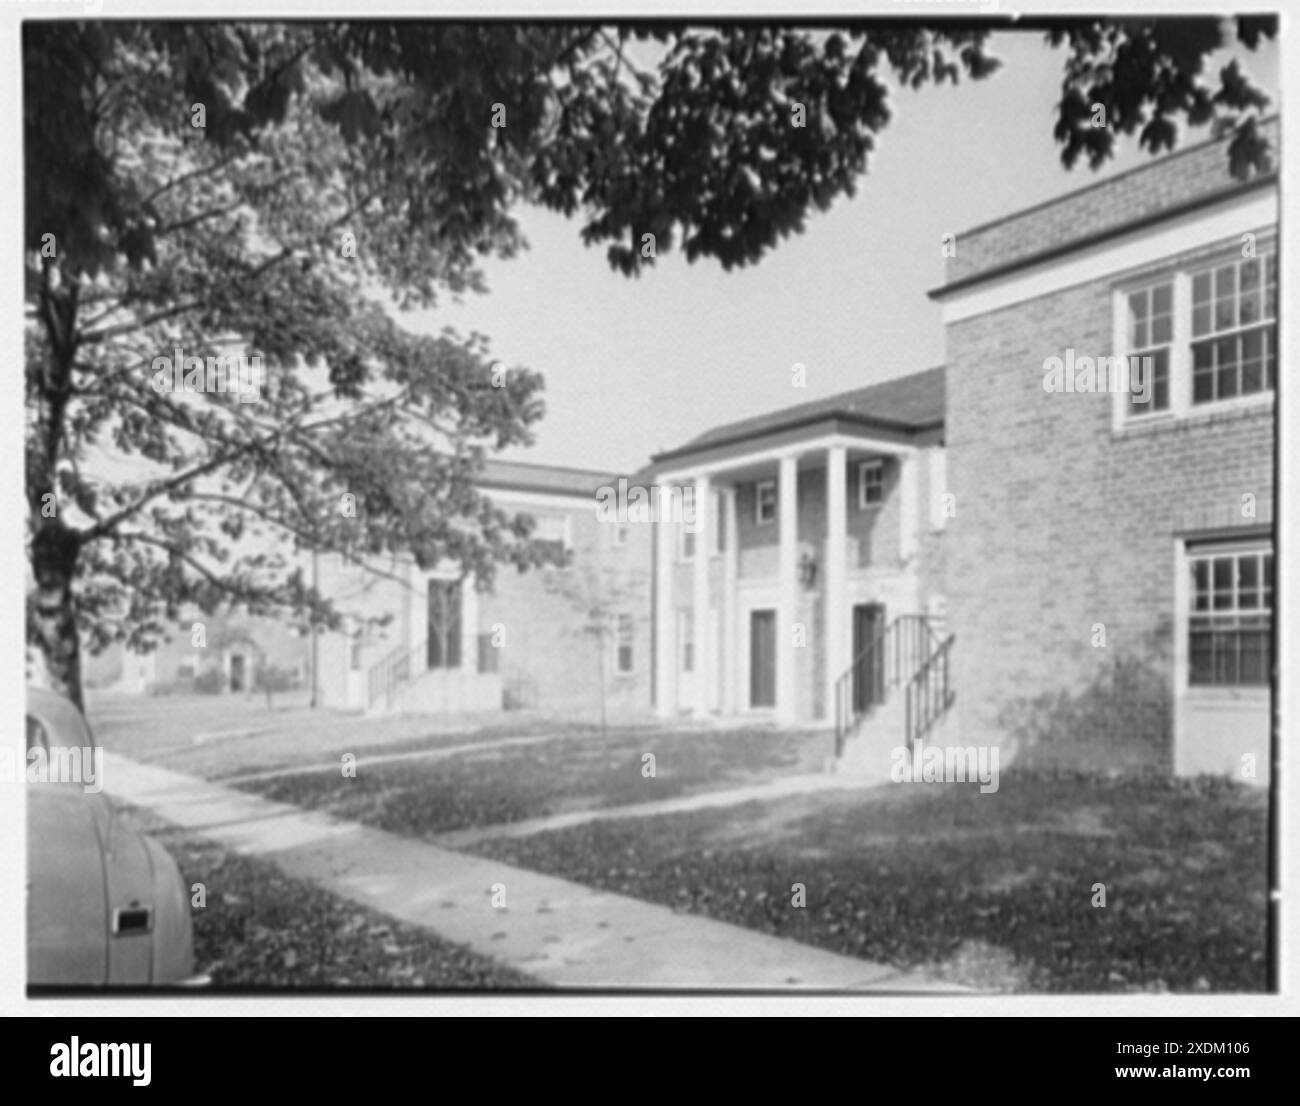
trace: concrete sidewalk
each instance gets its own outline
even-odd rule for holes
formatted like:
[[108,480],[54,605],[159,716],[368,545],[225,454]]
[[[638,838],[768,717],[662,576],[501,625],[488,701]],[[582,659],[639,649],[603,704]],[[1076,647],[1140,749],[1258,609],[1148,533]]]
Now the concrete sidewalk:
[[[269,859],[289,875],[462,944],[554,986],[574,988],[794,988],[898,993],[961,992],[959,987],[693,915],[678,914],[663,907],[350,823],[110,754],[104,775],[106,790],[116,798],[149,809],[168,821],[245,854]],[[494,887],[505,889],[506,908],[493,907]]]

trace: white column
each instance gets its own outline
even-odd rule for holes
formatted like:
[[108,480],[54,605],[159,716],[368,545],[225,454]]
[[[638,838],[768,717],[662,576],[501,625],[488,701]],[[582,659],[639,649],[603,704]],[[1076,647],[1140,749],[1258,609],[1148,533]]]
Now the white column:
[[835,720],[835,689],[837,680],[850,663],[845,644],[848,618],[845,601],[847,525],[846,480],[846,449],[840,445],[827,448],[827,533],[824,563],[825,699],[825,720],[829,723]]
[[917,455],[915,451],[909,451],[898,456],[900,475],[899,485],[900,505],[899,515],[900,521],[899,550],[901,560],[905,562],[913,557],[917,550],[918,528],[918,490]]
[[461,667],[466,673],[477,674],[478,670],[479,598],[474,574],[470,573],[464,576],[461,586]]
[[695,663],[693,677],[693,713],[697,716],[706,716],[709,712],[710,691],[713,679],[711,619],[709,605],[709,577],[711,538],[713,528],[710,495],[710,478],[706,475],[699,475],[694,480],[694,516],[692,523],[695,536],[693,567],[693,628]]
[[797,614],[797,458],[788,454],[780,459],[777,495],[779,546],[778,570],[779,584],[775,652],[776,676],[776,717],[784,722],[795,719],[795,656],[793,642],[793,628]]
[[739,554],[737,526],[736,487],[732,485],[722,489],[725,540],[724,565],[722,639],[717,645],[717,654],[723,666],[723,684],[722,709],[724,714],[735,713],[738,709],[737,696],[740,635],[737,622],[737,589]]
[[655,524],[656,553],[654,562],[655,584],[654,654],[655,660],[655,708],[657,716],[668,717],[675,713],[676,669],[674,587],[674,539],[675,529],[672,519],[672,498],[670,490],[665,487],[659,489],[658,520]]

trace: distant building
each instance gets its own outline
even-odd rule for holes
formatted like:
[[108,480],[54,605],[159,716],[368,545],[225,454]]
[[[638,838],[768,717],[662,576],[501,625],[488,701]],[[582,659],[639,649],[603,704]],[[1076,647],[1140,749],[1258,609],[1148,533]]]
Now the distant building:
[[375,712],[450,712],[529,708],[595,717],[602,705],[615,716],[643,715],[649,706],[650,638],[650,527],[609,524],[597,518],[598,491],[618,478],[597,471],[489,460],[477,484],[497,508],[534,518],[534,540],[549,541],[569,554],[568,568],[540,567],[520,573],[512,565],[500,565],[492,588],[483,591],[454,564],[421,570],[410,557],[393,557],[378,575],[335,555],[318,558],[318,585],[349,618],[348,632],[320,634],[318,692],[324,705]]
[[133,694],[173,694],[178,693],[251,694],[259,687],[259,673],[273,670],[286,687],[307,686],[310,658],[309,635],[278,620],[234,615],[205,615],[196,612],[171,630],[152,652],[137,652],[115,645],[98,656],[83,655],[83,681],[86,687]]

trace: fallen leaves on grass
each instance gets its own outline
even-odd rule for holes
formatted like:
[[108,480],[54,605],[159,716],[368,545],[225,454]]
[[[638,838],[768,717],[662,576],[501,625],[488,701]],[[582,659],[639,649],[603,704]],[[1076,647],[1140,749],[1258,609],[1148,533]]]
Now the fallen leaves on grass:
[[[1253,791],[1209,781],[1146,777],[1100,778],[1077,774],[1006,773],[996,796],[958,785],[916,790],[909,802],[832,802],[787,823],[767,804],[587,825],[527,837],[484,841],[473,852],[598,887],[905,969],[917,969],[984,989],[1028,991],[1259,991],[1265,987],[1265,807]],[[1071,813],[1102,810],[1109,832],[1073,832]],[[1107,906],[1092,906],[1095,883],[1106,884]],[[791,905],[794,883],[806,885],[805,907]],[[778,837],[762,831],[775,818],[784,828]]]
[[307,883],[287,876],[269,862],[229,853],[217,844],[156,824],[146,827],[175,858],[187,886],[202,882],[208,890],[207,907],[193,909],[196,966],[211,975],[213,988],[248,989],[322,988],[452,990],[541,989],[540,982],[417,926],[403,924]]

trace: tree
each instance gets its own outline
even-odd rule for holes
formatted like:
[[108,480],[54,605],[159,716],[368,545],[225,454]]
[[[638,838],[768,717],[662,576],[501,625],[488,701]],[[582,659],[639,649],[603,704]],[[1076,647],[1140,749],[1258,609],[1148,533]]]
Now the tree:
[[274,664],[264,657],[256,669],[254,675],[254,687],[264,692],[268,710],[273,708],[273,694],[277,692],[285,692],[291,689],[293,685],[292,673]]
[[621,559],[604,556],[580,572],[567,567],[547,566],[543,571],[544,588],[551,594],[557,596],[579,616],[579,632],[592,643],[591,659],[599,709],[602,762],[605,770],[610,768],[608,741],[608,684],[615,669],[620,616],[636,615],[646,607],[650,595],[646,569]]
[[[483,289],[476,259],[524,247],[511,211],[525,201],[581,218],[584,242],[605,245],[610,265],[631,276],[672,249],[730,267],[754,263],[839,195],[850,195],[889,116],[888,78],[908,87],[994,73],[985,26],[868,24],[818,33],[752,24],[736,26],[395,23],[28,23],[24,25],[27,491],[30,566],[29,639],[43,653],[52,683],[80,702],[80,634],[96,650],[115,640],[146,648],[187,603],[207,612],[232,603],[260,615],[289,608],[332,628],[340,617],[294,564],[303,550],[346,551],[364,560],[402,551],[426,566],[450,558],[489,583],[497,562],[540,563],[525,520],[498,513],[472,486],[487,451],[526,443],[543,411],[537,374],[492,364],[482,336],[416,336],[401,328],[394,309],[435,304],[438,295]],[[1212,95],[1199,86],[1204,58],[1226,41],[1225,22],[1202,19],[1050,22],[1037,27],[1069,50],[1057,131],[1068,165],[1084,152],[1095,165],[1110,156],[1115,133],[1133,134],[1152,152],[1173,144],[1176,118],[1235,128],[1232,169],[1243,176],[1269,164],[1254,122],[1266,100],[1233,65]],[[216,358],[233,347],[262,359],[256,403],[227,392],[167,390],[166,360],[181,350],[183,384],[211,382],[188,358]],[[1248,49],[1275,33],[1275,20],[1237,19],[1237,39]],[[1103,103],[1112,130],[1085,128],[1079,106]]]

